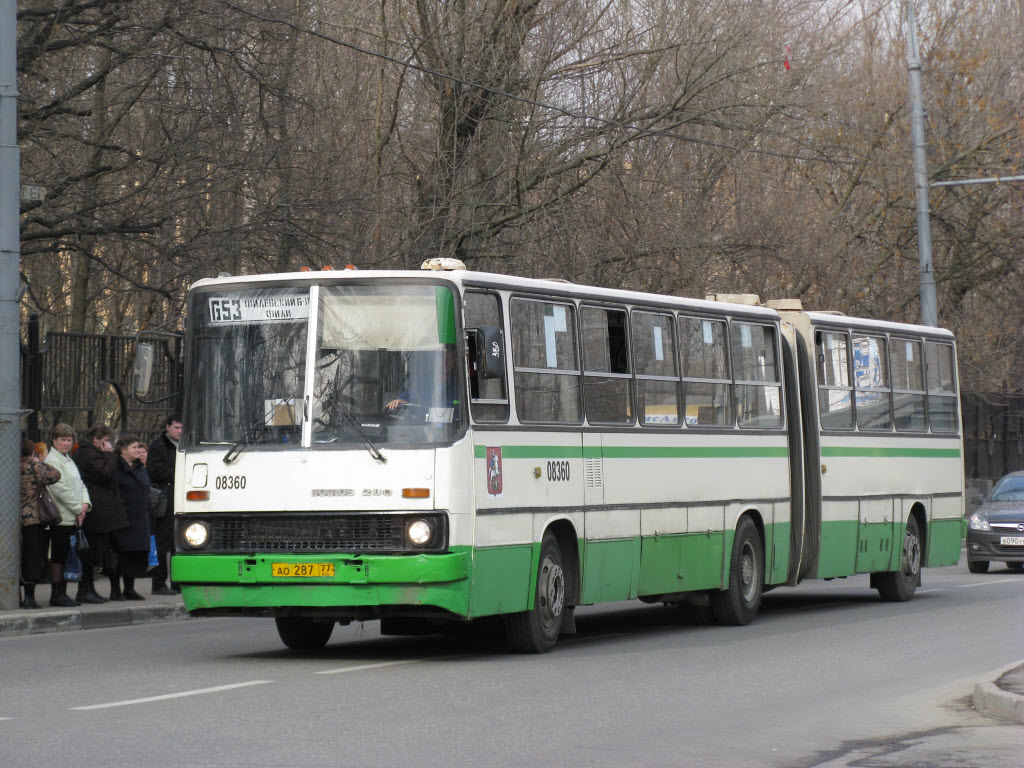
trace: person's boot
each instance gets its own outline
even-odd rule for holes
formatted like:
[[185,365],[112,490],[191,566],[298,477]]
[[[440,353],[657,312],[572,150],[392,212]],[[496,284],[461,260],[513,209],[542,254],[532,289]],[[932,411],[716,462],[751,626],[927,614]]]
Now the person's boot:
[[124,588],[123,595],[126,600],[144,600],[145,598],[135,590],[134,585],[135,579],[134,577],[124,576]]
[[75,607],[81,604],[66,595],[67,583],[64,579],[52,584],[51,591],[51,596],[49,602],[50,606],[55,607]]
[[21,606],[26,609],[38,609],[42,607],[35,601],[35,584],[25,584],[24,587],[25,596]]
[[109,601],[124,601],[125,598],[121,591],[119,579],[115,574],[110,577],[110,592]]
[[154,595],[172,595],[177,594],[177,592],[168,587],[164,581],[153,581],[151,592]]
[[85,604],[99,604],[106,603],[107,599],[100,596],[95,590],[94,582],[91,580],[88,581],[84,580],[80,582],[77,594],[75,599],[80,603]]

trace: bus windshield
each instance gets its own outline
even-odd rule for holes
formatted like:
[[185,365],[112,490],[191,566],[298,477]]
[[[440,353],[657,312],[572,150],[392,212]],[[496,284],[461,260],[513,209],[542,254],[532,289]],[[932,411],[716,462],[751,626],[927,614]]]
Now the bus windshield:
[[191,345],[189,372],[189,397],[192,407],[188,410],[183,438],[187,444],[284,444],[301,445],[302,411],[305,382],[307,326],[310,313],[309,287],[252,289],[196,293],[190,309]]
[[[190,328],[189,409],[183,438],[186,444],[234,446],[235,451],[252,446],[302,447],[306,419],[313,448],[391,445],[419,445],[449,442],[459,431],[465,417],[462,377],[456,345],[455,300],[450,288],[429,284],[362,284],[320,287],[317,305],[312,307],[309,287],[277,287],[254,289],[224,289],[197,293],[192,299]],[[311,320],[316,328],[314,361],[307,361]]]
[[446,286],[392,283],[347,285],[323,287],[320,292],[315,365],[312,386],[312,441],[314,446],[344,445],[365,440],[391,445],[447,442],[457,433],[464,415],[461,379],[456,350],[455,307],[452,293]]

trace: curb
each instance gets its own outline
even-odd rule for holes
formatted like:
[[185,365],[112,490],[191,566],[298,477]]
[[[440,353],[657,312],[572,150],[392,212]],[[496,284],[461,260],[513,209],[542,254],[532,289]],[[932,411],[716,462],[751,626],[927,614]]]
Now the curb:
[[78,610],[49,610],[0,614],[0,636],[48,633],[155,623],[191,619],[183,604],[164,604],[139,606],[122,606],[92,610],[85,612]]
[[992,718],[1024,724],[1024,697],[1016,693],[1002,689],[996,683],[1005,675],[1016,670],[1024,668],[1021,662],[1017,662],[987,675],[984,677],[997,682],[979,682],[975,685],[972,697],[974,705],[979,714]]

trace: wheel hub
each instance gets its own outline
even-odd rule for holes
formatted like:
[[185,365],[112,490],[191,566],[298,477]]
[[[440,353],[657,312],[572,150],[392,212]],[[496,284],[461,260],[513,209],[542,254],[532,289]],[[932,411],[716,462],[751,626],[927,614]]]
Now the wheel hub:
[[557,618],[561,615],[564,604],[564,574],[562,568],[556,563],[547,558],[542,566],[540,574],[540,584],[539,595],[540,605],[544,618],[552,620]]
[[905,568],[906,573],[911,576],[916,576],[920,569],[921,557],[920,539],[908,530],[905,536],[904,546]]
[[743,548],[741,554],[740,566],[741,588],[744,599],[748,601],[752,600],[756,591],[756,579],[758,578],[757,567],[757,561],[752,544],[749,542],[744,542]]

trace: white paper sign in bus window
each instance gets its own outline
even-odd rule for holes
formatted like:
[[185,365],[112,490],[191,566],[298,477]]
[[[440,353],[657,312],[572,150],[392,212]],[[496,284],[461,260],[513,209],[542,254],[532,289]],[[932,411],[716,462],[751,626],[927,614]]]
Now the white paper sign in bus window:
[[664,361],[664,352],[662,334],[662,328],[657,325],[652,328],[653,332],[655,351],[655,359],[658,361]]
[[566,332],[567,328],[566,310],[564,306],[555,305],[550,307],[552,314],[544,316],[546,365],[549,368],[559,368],[558,362],[556,336],[556,332]]

